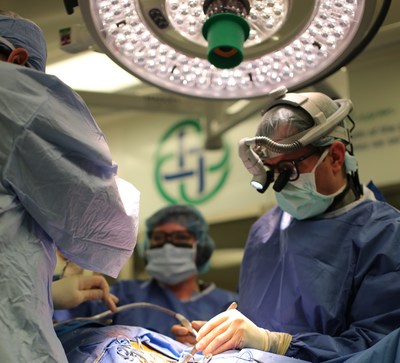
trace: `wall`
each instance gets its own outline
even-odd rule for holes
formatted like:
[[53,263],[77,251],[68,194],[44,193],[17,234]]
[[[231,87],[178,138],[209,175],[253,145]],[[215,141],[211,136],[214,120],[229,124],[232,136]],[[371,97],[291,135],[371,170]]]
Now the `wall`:
[[351,98],[354,104],[354,118],[357,122],[354,139],[354,145],[361,171],[361,177],[365,180],[372,178],[380,187],[400,183],[400,170],[395,166],[397,158],[400,152],[400,42],[390,48],[383,52],[378,49],[359,60],[355,60],[349,67],[350,86]]

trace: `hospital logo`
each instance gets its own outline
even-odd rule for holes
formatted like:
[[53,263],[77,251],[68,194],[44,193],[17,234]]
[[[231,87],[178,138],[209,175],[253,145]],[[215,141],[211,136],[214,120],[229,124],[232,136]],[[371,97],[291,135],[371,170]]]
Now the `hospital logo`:
[[172,204],[201,204],[207,201],[217,194],[225,182],[229,174],[230,168],[230,151],[228,145],[224,144],[220,150],[215,150],[209,151],[204,149],[204,134],[200,123],[196,120],[184,120],[175,125],[166,132],[162,137],[156,153],[155,178],[157,188],[164,199]]

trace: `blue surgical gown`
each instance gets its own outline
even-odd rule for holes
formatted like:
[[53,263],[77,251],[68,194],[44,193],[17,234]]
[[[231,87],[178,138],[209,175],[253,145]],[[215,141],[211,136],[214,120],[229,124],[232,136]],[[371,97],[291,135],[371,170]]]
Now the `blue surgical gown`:
[[115,277],[132,252],[136,241],[137,221],[133,215],[128,215],[119,194],[115,177],[116,167],[113,163],[104,136],[94,121],[83,101],[78,95],[56,78],[28,68],[0,61],[0,257],[0,359],[5,362],[66,362],[65,354],[53,328],[51,286],[56,259],[55,251],[57,246],[65,257],[89,269],[101,272]]
[[[218,288],[213,284],[211,284],[188,300],[184,301],[180,301],[170,289],[161,286],[155,279],[146,281],[138,280],[125,280],[114,283],[110,288],[111,292],[119,298],[119,306],[137,302],[146,302],[158,305],[183,315],[190,321],[195,320],[208,320],[227,308],[231,302],[237,301],[237,295],[230,291]],[[170,331],[172,326],[180,323],[174,317],[160,311],[148,308],[133,308],[118,313],[112,316],[113,324],[136,326],[143,327],[174,338]],[[54,316],[55,320],[65,320],[77,317],[86,317],[95,315],[107,309],[102,301],[91,301],[69,310],[63,310],[55,311]]]
[[299,221],[294,219],[286,226],[282,221],[283,216],[288,216],[277,206],[259,219],[251,228],[246,245],[240,276],[239,291],[239,310],[259,326],[274,331],[290,333],[294,336],[286,355],[314,362],[322,362],[326,360],[349,355],[367,349],[400,326],[400,212],[385,202],[365,199],[346,212],[329,218],[315,218]]

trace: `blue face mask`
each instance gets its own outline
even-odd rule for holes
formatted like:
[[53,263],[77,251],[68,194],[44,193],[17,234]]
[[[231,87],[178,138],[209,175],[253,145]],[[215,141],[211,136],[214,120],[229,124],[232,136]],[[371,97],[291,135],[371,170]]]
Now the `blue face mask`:
[[292,215],[296,219],[301,220],[321,214],[331,205],[335,197],[345,189],[346,185],[340,188],[335,194],[325,195],[317,192],[315,180],[315,170],[324,160],[329,150],[325,150],[311,172],[300,174],[298,179],[290,182],[279,192],[275,192],[275,195],[277,202],[281,209]]
[[174,285],[183,281],[189,277],[197,273],[197,268],[195,263],[196,249],[194,248],[176,247],[169,243],[165,243],[162,247],[147,250],[146,253],[147,262],[146,267],[146,271],[154,278],[159,281],[168,285]]

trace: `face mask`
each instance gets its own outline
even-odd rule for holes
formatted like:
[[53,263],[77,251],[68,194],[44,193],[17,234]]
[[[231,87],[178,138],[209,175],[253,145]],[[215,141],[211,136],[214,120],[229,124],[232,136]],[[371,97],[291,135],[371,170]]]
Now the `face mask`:
[[146,251],[146,256],[147,260],[146,271],[154,278],[159,281],[168,285],[174,285],[197,273],[197,268],[194,261],[196,253],[196,249],[192,248],[176,247],[169,243],[167,243],[160,248],[150,249]]
[[321,214],[331,205],[335,197],[345,189],[345,185],[334,194],[324,195],[317,192],[315,180],[315,169],[322,163],[328,152],[327,149],[321,156],[311,172],[300,174],[298,179],[287,184],[279,193],[277,191],[275,194],[277,202],[281,209],[292,215],[296,219],[301,220]]

